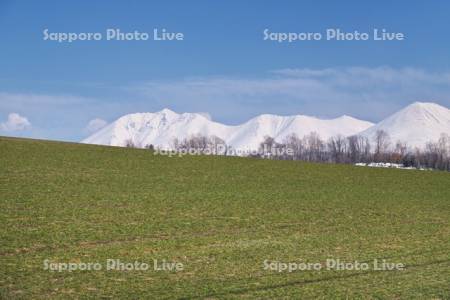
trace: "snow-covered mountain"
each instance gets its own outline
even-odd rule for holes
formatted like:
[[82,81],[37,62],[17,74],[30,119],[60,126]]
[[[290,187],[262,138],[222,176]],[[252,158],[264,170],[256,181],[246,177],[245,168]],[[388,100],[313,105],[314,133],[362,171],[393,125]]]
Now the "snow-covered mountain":
[[312,132],[317,132],[322,139],[327,139],[333,136],[340,135],[349,136],[373,126],[373,123],[356,119],[345,115],[335,119],[326,120],[308,116],[301,115],[293,116],[281,116],[264,114],[254,118],[243,124],[238,126],[235,131],[229,137],[225,139],[226,143],[237,149],[257,149],[260,144],[266,136],[274,137],[276,141],[281,142],[287,136],[293,133],[297,134],[297,136],[302,137]]
[[125,146],[128,141],[132,141],[135,146],[142,147],[150,144],[167,149],[172,148],[174,137],[180,140],[199,134],[205,136],[210,136],[214,135],[224,140],[226,144],[240,150],[256,150],[266,135],[280,142],[287,136],[294,133],[301,137],[315,131],[323,139],[338,135],[348,136],[357,134],[367,136],[373,142],[377,130],[383,130],[388,133],[393,144],[399,141],[405,142],[409,147],[416,147],[423,148],[428,141],[437,141],[442,133],[450,134],[450,110],[437,104],[416,102],[408,106],[376,124],[346,116],[328,120],[303,115],[289,116],[281,116],[265,114],[256,117],[240,125],[231,126],[212,121],[205,113],[185,113],[179,114],[167,109],[154,113],[136,113],[123,116],[82,141],[84,143],[118,146]]
[[372,123],[345,116],[329,120],[325,120],[302,115],[292,116],[262,115],[256,117],[241,125],[231,126],[212,121],[203,113],[186,113],[178,114],[168,109],[153,113],[136,113],[123,116],[82,141],[84,143],[118,146],[125,146],[127,141],[131,141],[140,148],[150,144],[168,149],[172,147],[173,138],[183,139],[198,134],[206,136],[214,135],[222,139],[230,146],[236,149],[249,150],[256,150],[266,135],[273,137],[278,141],[282,141],[287,135],[295,133],[300,137],[315,131],[324,139],[340,134],[346,136],[356,134],[372,126]]
[[427,142],[433,141],[437,141],[442,133],[446,133],[450,135],[450,110],[447,108],[434,103],[429,103],[415,102],[385,119],[377,124],[360,133],[360,135],[367,136],[369,140],[373,140],[375,135],[378,130],[382,130],[388,133],[393,144],[399,141],[406,143],[410,147],[414,147],[423,148]]

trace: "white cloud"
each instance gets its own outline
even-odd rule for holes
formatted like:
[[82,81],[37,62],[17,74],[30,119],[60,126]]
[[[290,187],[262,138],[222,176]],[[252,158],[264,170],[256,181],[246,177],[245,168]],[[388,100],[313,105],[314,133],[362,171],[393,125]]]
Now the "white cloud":
[[162,106],[169,106],[181,111],[209,111],[217,120],[236,119],[242,121],[259,113],[298,114],[306,114],[324,117],[335,117],[346,114],[372,121],[378,121],[408,104],[417,101],[432,101],[449,107],[450,101],[450,72],[432,72],[414,68],[395,68],[383,66],[374,68],[360,67],[313,69],[285,69],[273,71],[266,75],[254,78],[222,77],[205,77],[168,81],[151,81],[130,87],[133,91],[138,92]]
[[86,132],[91,133],[95,132],[106,126],[108,123],[108,122],[104,120],[99,118],[96,118],[89,121],[85,129]]
[[0,116],[6,115],[10,112],[19,112],[27,116],[32,116],[32,129],[25,132],[11,132],[10,135],[18,135],[43,139],[50,139],[76,141],[83,139],[86,135],[85,128],[89,121],[99,116],[106,119],[112,119],[129,112],[140,111],[142,107],[130,108],[136,102],[118,101],[112,97],[98,98],[65,94],[22,93],[0,92]]
[[9,113],[8,118],[5,122],[1,123],[0,124],[0,129],[3,131],[9,131],[7,132],[16,131],[22,131],[31,128],[31,124],[26,117],[22,116],[17,113]]
[[373,68],[361,67],[335,68],[319,69],[286,69],[276,70],[271,73],[278,75],[295,78],[313,78],[317,80],[332,82],[336,84],[350,84],[363,81],[368,84],[376,82],[388,84],[399,83],[411,83],[446,84],[450,84],[450,72],[429,72],[415,68],[403,68],[397,69],[385,66]]

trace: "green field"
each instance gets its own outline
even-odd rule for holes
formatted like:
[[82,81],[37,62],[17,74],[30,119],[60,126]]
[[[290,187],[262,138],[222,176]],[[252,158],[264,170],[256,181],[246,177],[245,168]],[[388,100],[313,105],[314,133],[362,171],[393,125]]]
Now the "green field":
[[[450,299],[450,174],[443,172],[383,169],[336,165],[230,157],[192,156],[182,158],[159,156],[145,150],[6,138],[0,138],[0,298],[30,298],[34,299],[103,297],[108,298],[182,298],[186,299],[263,298],[438,299]],[[44,270],[44,259],[55,263],[76,262],[105,262],[107,258],[130,262],[150,262],[154,260],[183,263],[183,271],[108,271],[104,270],[63,272]],[[264,261],[324,263],[328,259],[365,262],[383,259],[406,265],[404,270],[389,271],[365,270],[334,270],[279,272],[264,269]]]

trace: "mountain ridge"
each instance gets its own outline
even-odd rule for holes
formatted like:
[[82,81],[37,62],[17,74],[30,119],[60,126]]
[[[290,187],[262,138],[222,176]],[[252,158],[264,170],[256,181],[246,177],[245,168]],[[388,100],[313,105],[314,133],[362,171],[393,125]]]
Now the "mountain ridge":
[[174,138],[182,139],[197,134],[209,136],[214,135],[224,140],[228,145],[237,148],[257,149],[264,136],[271,136],[279,140],[292,133],[302,136],[314,131],[325,138],[340,134],[348,136],[374,125],[373,123],[346,116],[330,119],[321,119],[314,117],[302,115],[284,116],[265,114],[257,116],[244,123],[236,125],[227,125],[210,120],[201,113],[176,113],[166,108],[154,113],[134,113],[125,115],[112,122],[82,141],[84,143],[99,144],[117,146],[125,146],[126,142],[130,140],[140,148],[150,144],[164,148],[170,148]]
[[414,102],[384,119],[376,124],[345,115],[332,119],[321,119],[316,117],[301,115],[282,116],[273,114],[261,114],[241,124],[235,125],[228,125],[213,121],[204,113],[177,113],[167,108],[161,110],[157,112],[135,113],[124,115],[82,141],[84,143],[118,146],[125,146],[129,140],[138,147],[144,147],[150,144],[160,148],[171,149],[175,138],[181,140],[194,135],[217,136],[236,149],[251,150],[257,149],[265,136],[270,136],[280,142],[289,135],[294,133],[301,137],[315,131],[323,139],[338,135],[348,136],[355,135],[367,136],[372,141],[378,129],[388,133],[393,143],[399,141],[406,142],[409,147],[424,147],[428,141],[437,141],[442,133],[450,134],[450,110],[440,105],[430,102]]

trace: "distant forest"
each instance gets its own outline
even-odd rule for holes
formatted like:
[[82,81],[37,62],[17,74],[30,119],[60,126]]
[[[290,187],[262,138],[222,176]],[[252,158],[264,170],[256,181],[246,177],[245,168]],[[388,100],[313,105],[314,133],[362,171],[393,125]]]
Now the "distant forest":
[[[438,141],[426,143],[423,148],[410,148],[406,142],[392,142],[389,134],[381,130],[376,132],[374,139],[370,141],[367,137],[356,135],[347,137],[337,136],[324,140],[317,134],[313,132],[301,138],[294,134],[287,136],[282,142],[278,142],[272,137],[266,136],[260,145],[257,151],[239,151],[230,147],[221,139],[215,136],[208,137],[200,135],[195,135],[183,140],[174,139],[172,147],[175,152],[191,154],[237,155],[282,160],[298,160],[312,162],[339,163],[351,164],[364,163],[390,163],[405,167],[411,167],[419,169],[433,169],[450,171],[450,135],[442,133]],[[133,143],[129,140],[126,147],[134,147]],[[146,148],[157,150],[153,145],[147,145]]]

